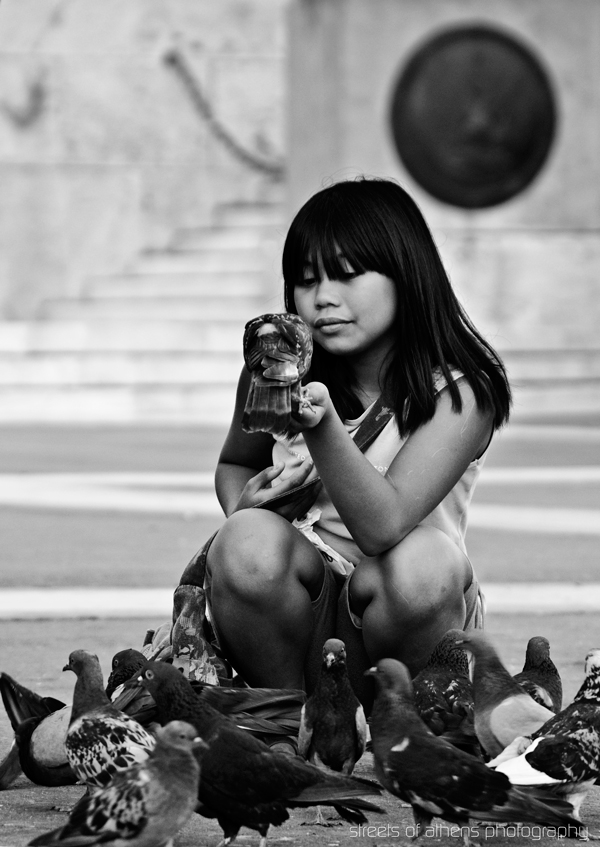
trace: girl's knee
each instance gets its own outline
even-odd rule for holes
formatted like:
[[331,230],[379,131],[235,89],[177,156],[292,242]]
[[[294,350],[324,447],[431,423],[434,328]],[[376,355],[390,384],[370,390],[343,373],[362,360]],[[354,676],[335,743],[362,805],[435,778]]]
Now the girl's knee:
[[380,605],[398,610],[404,620],[425,617],[435,614],[437,608],[462,604],[465,591],[473,579],[471,564],[460,549],[442,532],[432,527],[419,526],[398,544],[380,556],[364,560],[357,569],[350,582],[350,593],[353,611],[362,616],[367,606],[376,599]]
[[264,520],[264,516],[250,510],[242,510],[231,515],[219,531],[210,548],[207,561],[213,583],[221,584],[231,591],[247,593],[254,591],[263,592],[270,582],[274,582],[280,577],[282,568],[282,531],[276,521]]
[[264,599],[277,592],[292,579],[308,583],[316,564],[322,569],[320,558],[310,543],[287,521],[278,515],[263,510],[242,510],[230,516],[218,533],[209,551],[207,561],[214,589],[250,599],[254,597]]

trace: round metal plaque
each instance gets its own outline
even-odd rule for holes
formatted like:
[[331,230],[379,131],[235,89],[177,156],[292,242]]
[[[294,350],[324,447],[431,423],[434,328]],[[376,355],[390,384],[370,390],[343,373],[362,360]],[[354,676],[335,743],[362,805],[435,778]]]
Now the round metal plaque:
[[508,35],[484,26],[472,26],[447,31],[431,39],[407,62],[394,89],[391,111],[393,137],[400,157],[412,177],[436,199],[464,208],[481,208],[499,204],[516,195],[532,181],[543,165],[551,146],[556,124],[556,110],[552,88],[544,70],[531,52]]

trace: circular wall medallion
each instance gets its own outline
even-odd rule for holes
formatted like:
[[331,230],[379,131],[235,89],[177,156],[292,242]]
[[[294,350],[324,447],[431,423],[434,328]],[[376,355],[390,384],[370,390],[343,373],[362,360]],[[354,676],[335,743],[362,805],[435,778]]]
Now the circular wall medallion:
[[532,53],[512,37],[485,26],[470,26],[446,31],[432,38],[413,55],[401,73],[393,93],[391,112],[392,133],[398,153],[411,176],[435,198],[462,208],[479,208],[497,205],[516,195],[530,183],[542,167],[551,146],[556,124],[556,110],[553,92],[545,71]]

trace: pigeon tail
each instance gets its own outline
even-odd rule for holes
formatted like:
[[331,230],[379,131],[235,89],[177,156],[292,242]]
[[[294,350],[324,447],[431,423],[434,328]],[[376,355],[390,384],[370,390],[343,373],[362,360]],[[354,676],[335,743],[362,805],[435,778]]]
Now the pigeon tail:
[[22,773],[22,769],[20,763],[19,751],[16,739],[14,739],[7,755],[0,763],[0,790],[5,790],[9,788]]
[[0,673],[0,695],[14,732],[22,722],[31,718],[42,718],[64,707],[64,703],[52,697],[42,697],[19,683],[6,673]]
[[581,823],[574,815],[573,805],[569,801],[535,788],[525,788],[512,786],[509,792],[507,802],[484,811],[471,811],[470,815],[473,819],[500,822],[524,822],[548,826],[567,827],[570,833],[569,837],[579,837],[582,827]]

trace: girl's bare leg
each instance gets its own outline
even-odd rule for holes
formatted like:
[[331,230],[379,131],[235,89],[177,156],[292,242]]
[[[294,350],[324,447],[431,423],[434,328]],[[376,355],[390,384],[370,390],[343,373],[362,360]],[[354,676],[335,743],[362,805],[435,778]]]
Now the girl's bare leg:
[[320,554],[307,539],[286,520],[273,512],[254,509],[234,513],[219,531],[209,550],[207,564],[212,577],[211,610],[221,640],[236,669],[252,687],[302,688],[304,659],[311,637],[314,617],[311,602],[318,597],[322,585],[324,565]]
[[377,557],[367,558],[359,564],[350,582],[350,601],[352,611],[362,618],[362,634],[365,648],[371,663],[385,657],[395,658],[406,664],[413,675],[422,669],[435,645],[446,631],[453,628],[463,629],[466,613],[464,593],[471,583],[472,569],[468,559],[445,534],[433,527],[418,526],[395,547]]

